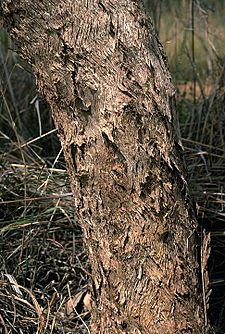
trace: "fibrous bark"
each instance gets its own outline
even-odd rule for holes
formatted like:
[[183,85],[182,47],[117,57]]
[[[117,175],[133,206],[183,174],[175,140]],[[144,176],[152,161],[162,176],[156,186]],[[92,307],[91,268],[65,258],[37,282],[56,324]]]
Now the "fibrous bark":
[[92,332],[105,334],[140,333],[154,334],[159,333],[204,333],[204,326],[199,288],[196,241],[196,224],[189,204],[183,167],[181,147],[177,135],[174,107],[174,90],[166,64],[166,60],[152,25],[146,16],[139,0],[21,0],[17,1],[5,1],[3,5],[4,17],[18,46],[18,51],[32,66],[40,90],[50,105],[63,147],[75,202],[75,213],[84,231],[85,242],[92,269],[91,281],[93,298],[92,323]]

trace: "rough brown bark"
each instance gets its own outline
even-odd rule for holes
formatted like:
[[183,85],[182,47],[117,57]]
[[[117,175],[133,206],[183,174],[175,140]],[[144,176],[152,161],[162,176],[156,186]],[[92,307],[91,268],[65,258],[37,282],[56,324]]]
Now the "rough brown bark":
[[166,65],[165,57],[151,23],[146,17],[139,0],[127,0],[22,0],[3,2],[4,17],[18,46],[18,52],[30,62],[37,79],[40,90],[50,105],[63,147],[75,201],[75,213],[84,231],[85,241],[92,269],[92,290],[94,302],[92,316],[92,332],[108,334],[137,333],[159,334],[186,333],[205,333],[201,302],[196,254],[196,223],[189,207],[181,149],[176,134],[176,126],[174,110],[174,91]]

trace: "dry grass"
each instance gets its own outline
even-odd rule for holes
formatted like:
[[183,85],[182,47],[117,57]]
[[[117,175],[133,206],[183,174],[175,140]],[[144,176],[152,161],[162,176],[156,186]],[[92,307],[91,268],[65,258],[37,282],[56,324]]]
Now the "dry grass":
[[[75,309],[68,312],[68,303],[81,290],[85,292],[88,277],[87,260],[83,248],[81,231],[73,215],[71,193],[69,189],[65,170],[43,168],[36,165],[19,165],[8,163],[1,174],[0,233],[0,252],[1,256],[0,267],[0,310],[1,316],[0,321],[6,332],[11,333],[88,333],[86,326],[83,322],[83,318],[88,320],[88,312],[83,309],[82,301],[79,305],[74,303]],[[24,196],[24,186],[26,190],[26,196]]]
[[224,143],[225,133],[225,123],[224,100],[223,87],[216,89],[216,93],[209,96],[204,102],[200,101],[196,108],[192,108],[192,113],[181,127],[185,156],[189,174],[189,185],[191,198],[196,205],[196,212],[200,227],[199,234],[202,239],[204,231],[210,232],[211,236],[211,254],[208,263],[209,286],[208,287],[211,292],[209,303],[209,318],[216,328],[216,333],[224,333],[225,329],[224,321],[225,317],[224,309],[225,305],[225,300],[224,296],[225,288],[225,208],[225,147]]

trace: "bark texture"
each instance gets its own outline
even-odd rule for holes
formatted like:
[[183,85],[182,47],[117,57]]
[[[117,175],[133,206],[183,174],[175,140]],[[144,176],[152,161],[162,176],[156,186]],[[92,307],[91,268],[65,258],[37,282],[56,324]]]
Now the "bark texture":
[[174,91],[162,49],[150,21],[145,16],[142,4],[139,0],[16,0],[4,1],[2,6],[5,20],[18,46],[18,52],[32,65],[40,90],[50,105],[63,147],[75,201],[75,213],[84,231],[85,241],[92,268],[92,292],[93,296],[92,333],[100,334],[145,333],[152,334],[205,333],[199,289],[198,267],[196,257],[196,223],[191,212],[188,199],[181,150],[176,134],[176,124],[174,110]]

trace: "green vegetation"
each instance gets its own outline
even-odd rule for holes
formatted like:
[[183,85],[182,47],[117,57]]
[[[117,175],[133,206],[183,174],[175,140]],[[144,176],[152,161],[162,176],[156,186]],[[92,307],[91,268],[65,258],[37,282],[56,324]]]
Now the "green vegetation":
[[168,0],[154,1],[146,0],[147,6],[150,13],[153,18],[160,36],[161,41],[169,58],[170,69],[172,73],[175,83],[185,82],[193,80],[193,75],[198,76],[201,81],[213,80],[217,77],[218,71],[218,67],[223,65],[223,61],[225,57],[225,47],[224,18],[225,6],[223,1],[190,1],[180,0],[174,1]]

